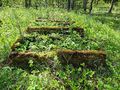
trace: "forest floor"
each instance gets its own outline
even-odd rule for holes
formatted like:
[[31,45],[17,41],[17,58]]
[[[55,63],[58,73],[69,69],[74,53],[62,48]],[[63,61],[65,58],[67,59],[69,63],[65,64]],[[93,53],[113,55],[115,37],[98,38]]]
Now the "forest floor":
[[17,90],[21,89],[25,90],[56,89],[60,89],[86,90],[90,89],[91,90],[97,89],[101,90],[105,89],[106,90],[119,90],[120,88],[119,81],[120,83],[120,64],[119,60],[120,56],[120,33],[118,33],[120,29],[120,19],[119,15],[109,14],[111,15],[105,14],[92,14],[92,16],[81,14],[77,14],[73,12],[68,12],[62,9],[48,8],[43,8],[36,10],[32,8],[28,9],[20,8],[6,8],[1,9],[0,16],[0,44],[1,42],[0,51],[0,61],[5,63],[1,64],[0,75],[0,89],[3,90],[13,89]]

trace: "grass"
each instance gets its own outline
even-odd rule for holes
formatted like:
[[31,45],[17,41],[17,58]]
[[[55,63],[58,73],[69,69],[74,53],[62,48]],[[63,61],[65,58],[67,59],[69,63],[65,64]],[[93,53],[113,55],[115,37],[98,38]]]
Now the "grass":
[[118,14],[93,14],[93,16],[97,21],[101,21],[102,24],[106,24],[111,28],[117,31],[120,31],[120,15]]
[[[2,90],[13,89],[11,90],[17,89],[18,90],[20,89],[25,90],[54,89],[60,89],[65,90],[63,89],[84,90],[89,90],[87,89],[93,90],[97,88],[97,89],[104,90],[102,89],[109,90],[119,90],[120,88],[119,84],[120,78],[120,64],[119,60],[120,54],[120,48],[119,50],[120,44],[120,35],[119,31],[114,30],[115,28],[119,29],[119,27],[115,27],[106,23],[103,24],[101,20],[99,19],[103,17],[104,16],[96,16],[93,18],[90,16],[80,14],[80,15],[76,14],[73,12],[67,12],[61,9],[54,9],[50,8],[44,9],[46,8],[41,8],[40,10],[19,8],[15,9],[16,8],[4,8],[1,10],[0,17],[2,22],[2,26],[0,28],[0,36],[1,34],[0,43],[1,43],[0,50],[0,58],[1,62],[7,58],[10,53],[11,49],[10,48],[18,37],[20,37],[20,33],[29,39],[28,37],[35,37],[35,42],[30,42],[26,38],[24,43],[20,43],[20,47],[16,48],[16,51],[27,51],[26,46],[27,48],[29,42],[29,51],[30,50],[39,52],[40,51],[49,51],[54,49],[63,48],[77,50],[102,50],[106,52],[107,53],[107,57],[106,62],[107,63],[106,67],[102,67],[91,69],[87,68],[84,64],[82,64],[77,68],[76,68],[71,65],[61,65],[57,56],[54,56],[52,65],[45,64],[41,63],[34,64],[34,62],[31,57],[29,60],[29,68],[20,69],[19,67],[14,67],[16,66],[11,67],[6,65],[0,69],[0,89]],[[66,20],[75,21],[75,23],[69,27],[79,27],[84,28],[85,32],[85,38],[82,39],[77,32],[73,32],[71,30],[69,35],[61,35],[65,38],[62,38],[60,33],[54,33],[47,35],[43,34],[33,33],[31,35],[27,35],[23,32],[31,22],[34,23],[34,20],[38,17],[53,18],[55,17],[63,19],[61,20]],[[60,38],[60,40],[56,40],[50,39],[54,37]],[[31,24],[37,26],[41,25],[41,23],[35,24]],[[54,24],[49,23],[45,23],[45,25],[52,25]],[[109,18],[114,21],[114,18],[110,18],[109,16],[105,18],[108,18]],[[107,23],[107,19],[106,20]]]
[[101,3],[98,4],[98,6],[97,4],[93,10],[93,14],[92,15],[95,20],[99,22],[99,20],[102,24],[106,24],[111,28],[117,31],[119,31],[120,29],[120,24],[119,26],[120,22],[120,13],[119,15],[120,11],[120,7],[118,6],[120,6],[120,2],[119,2],[116,4],[115,4],[111,14],[109,14],[107,13],[109,9],[110,5],[111,4],[107,4],[103,2]]

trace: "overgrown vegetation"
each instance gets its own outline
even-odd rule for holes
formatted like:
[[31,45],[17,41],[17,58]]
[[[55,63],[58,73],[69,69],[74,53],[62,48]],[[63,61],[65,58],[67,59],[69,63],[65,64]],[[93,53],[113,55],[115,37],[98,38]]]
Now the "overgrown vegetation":
[[[41,7],[37,9],[31,8],[27,8],[19,7],[21,8],[7,7],[4,3],[5,7],[0,8],[0,63],[1,61],[0,68],[0,90],[6,90],[10,89],[15,90],[47,90],[55,89],[66,90],[97,90],[95,89],[102,90],[119,90],[120,88],[119,81],[120,83],[120,61],[119,63],[120,55],[120,37],[119,26],[120,18],[118,14],[98,14],[99,9],[102,10],[101,5],[97,7],[93,8],[93,15],[87,15],[82,13],[77,10],[69,12],[65,10],[59,8],[55,8],[47,6],[48,8]],[[21,41],[15,44],[16,46],[14,51],[23,52],[30,51],[38,53],[40,52],[44,53],[62,49],[81,50],[100,50],[104,51],[107,55],[106,60],[106,66],[101,66],[97,68],[89,68],[83,63],[76,67],[71,64],[65,65],[62,64],[56,54],[52,53],[53,55],[51,62],[47,63],[40,63],[36,62],[33,58],[27,58],[29,62],[28,61],[26,66],[22,66],[21,64],[17,65],[9,65],[9,62],[6,62],[11,52],[11,47],[18,38],[23,38]],[[79,33],[75,31],[71,30],[66,32],[48,33],[41,33],[36,32],[29,34],[25,32],[28,26],[32,26],[36,27],[41,26],[65,26],[55,22],[34,22],[39,17],[54,19],[59,19],[65,21],[69,21],[71,22],[73,21],[76,22],[70,25],[65,25],[67,27],[78,27],[83,28],[85,32],[85,38],[80,37]],[[112,12],[116,12],[114,8]],[[52,54],[48,53],[48,57]],[[25,58],[22,60],[24,61],[27,59]],[[106,7],[109,4],[105,4]],[[114,7],[118,9],[120,7]],[[103,1],[100,2],[103,3]]]

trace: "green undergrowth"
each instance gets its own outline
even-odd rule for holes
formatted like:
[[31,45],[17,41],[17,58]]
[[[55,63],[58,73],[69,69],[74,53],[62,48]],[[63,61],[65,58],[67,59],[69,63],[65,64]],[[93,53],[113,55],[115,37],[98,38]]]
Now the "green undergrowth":
[[99,21],[103,24],[108,24],[106,25],[113,29],[117,31],[120,31],[120,13],[119,15],[120,11],[120,7],[118,6],[120,6],[120,2],[116,3],[115,4],[114,6],[111,14],[108,14],[108,12],[110,5],[107,3],[101,1],[97,6],[96,4],[94,9],[93,7],[93,11],[92,16],[95,20],[99,22]]
[[34,22],[29,25],[33,27],[38,26],[44,27],[49,26],[59,26],[57,27],[62,26],[68,27],[70,25],[66,23],[68,22],[67,21],[63,22],[65,21],[61,22],[53,22],[48,21],[44,22]]
[[[79,33],[75,31],[68,31],[66,35],[66,32],[62,31],[64,32],[56,33],[44,34],[35,33],[34,35],[33,32],[30,36],[26,35],[22,40],[19,41],[21,42],[16,43],[15,47],[16,45],[15,51],[19,51],[24,52],[28,50],[29,51],[35,51],[37,52],[48,51],[60,49],[64,49],[79,50],[98,50],[100,46],[100,44],[96,45],[94,41],[90,40],[89,39],[80,37]],[[94,43],[94,45],[91,44]]]
[[[106,62],[106,67],[101,67],[92,69],[86,68],[84,64],[82,64],[78,67],[76,68],[71,65],[62,65],[60,64],[57,56],[55,56],[53,60],[52,65],[42,64],[43,63],[38,63],[34,66],[34,62],[31,58],[29,61],[29,69],[21,69],[18,67],[14,67],[16,66],[11,67],[6,65],[0,69],[0,89],[2,90],[6,90],[10,89],[15,90],[40,90],[49,89],[47,90],[55,89],[62,90],[66,89],[71,90],[93,90],[97,89],[102,90],[119,90],[120,88],[119,84],[120,80],[120,64],[119,60],[120,56],[120,48],[119,50],[120,44],[120,33],[107,25],[95,20],[95,19],[90,16],[76,14],[73,12],[69,12],[59,9],[54,9],[50,8],[46,9],[42,8],[39,10],[35,10],[31,8],[26,10],[27,9],[21,8],[14,9],[12,8],[3,8],[0,13],[0,18],[2,22],[0,29],[0,44],[1,42],[0,51],[0,55],[1,61],[6,60],[5,58],[9,55],[10,51],[10,48],[15,41],[20,35],[20,34],[24,36],[23,42],[17,43],[17,47],[14,51],[21,51],[23,52],[27,50],[39,52],[42,51],[46,51],[55,50],[61,48],[71,49],[76,50],[101,50],[105,51],[107,55]],[[63,20],[75,21],[75,23],[69,27],[79,27],[84,28],[85,33],[85,37],[81,38],[78,33],[74,31],[69,31],[68,33],[70,34],[56,33],[42,34],[34,33],[27,35],[23,32],[31,22],[34,23],[34,20],[38,17],[51,18],[55,18],[55,17],[59,18]],[[41,23],[36,25],[41,26]],[[47,24],[50,25],[52,24]]]
[[120,31],[120,15],[118,14],[112,13],[114,14],[104,14],[106,13],[100,14],[101,13],[97,14],[99,13],[94,13],[93,16],[94,19],[95,17],[96,21],[100,21],[102,24],[106,24],[111,28],[117,31]]

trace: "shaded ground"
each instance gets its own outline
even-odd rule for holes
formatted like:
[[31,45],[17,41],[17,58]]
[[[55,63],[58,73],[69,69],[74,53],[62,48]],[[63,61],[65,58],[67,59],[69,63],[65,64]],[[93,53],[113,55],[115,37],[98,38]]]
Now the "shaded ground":
[[101,22],[102,24],[106,24],[107,25],[111,28],[115,30],[119,30],[120,32],[120,14],[113,13],[113,14],[97,13],[93,13],[92,15],[96,20]]

